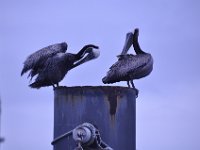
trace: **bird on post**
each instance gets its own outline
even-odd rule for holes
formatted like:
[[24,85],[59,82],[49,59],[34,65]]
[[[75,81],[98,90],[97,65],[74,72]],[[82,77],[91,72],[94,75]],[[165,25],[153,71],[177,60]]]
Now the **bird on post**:
[[27,76],[31,78],[30,81],[35,76],[37,77],[36,78],[34,82],[29,85],[32,88],[39,88],[47,86],[53,86],[54,88],[59,86],[59,82],[64,78],[68,71],[84,63],[93,59],[97,58],[100,54],[98,48],[99,47],[92,44],[85,45],[79,52],[75,54],[71,53],[65,53],[68,47],[67,43],[63,42],[59,43],[48,46],[41,49],[32,54],[25,60],[23,68],[21,72],[21,76],[25,73],[29,71],[30,71],[29,75]]
[[[107,74],[102,80],[104,84],[108,84],[122,81],[126,81],[128,86],[133,88],[136,89],[136,96],[138,96],[138,92],[139,92],[135,87],[133,80],[138,79],[145,77],[151,73],[153,69],[153,59],[150,53],[147,53],[143,51],[140,47],[138,40],[139,33],[139,29],[136,28],[134,31],[135,32],[131,32],[127,33],[125,44],[123,49],[120,55],[116,56],[118,57],[118,61],[112,65],[107,73]],[[127,54],[128,51],[132,44],[136,54]],[[131,82],[131,87],[130,85]]]

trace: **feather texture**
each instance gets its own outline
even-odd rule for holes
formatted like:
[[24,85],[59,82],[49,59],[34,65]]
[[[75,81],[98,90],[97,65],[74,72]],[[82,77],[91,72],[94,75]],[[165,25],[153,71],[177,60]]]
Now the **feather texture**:
[[62,80],[65,76],[69,70],[73,65],[76,60],[76,58],[75,54],[67,53],[58,53],[52,57],[48,58],[45,63],[44,66],[44,67],[39,73],[36,79],[34,80],[36,81],[31,84],[30,83],[30,87],[34,88],[38,88],[52,85],[56,84]]
[[153,67],[153,60],[150,54],[140,54],[136,55],[128,54],[121,57],[116,63],[111,66],[109,71],[107,73],[106,77],[103,78],[103,82],[106,83],[113,83],[123,81],[127,81],[144,77],[150,73],[152,71]]
[[58,53],[65,53],[67,49],[67,43],[63,42],[62,43],[58,43],[56,44],[50,45],[39,50],[32,54],[25,60],[23,70],[22,68],[21,75],[22,75],[28,71],[32,69],[31,73],[29,75],[32,77],[37,74],[38,70],[38,69],[42,68],[45,61],[50,57]]

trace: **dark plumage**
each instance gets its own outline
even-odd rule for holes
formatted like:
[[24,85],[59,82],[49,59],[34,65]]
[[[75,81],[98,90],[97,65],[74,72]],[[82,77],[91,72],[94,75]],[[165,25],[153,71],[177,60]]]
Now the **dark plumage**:
[[119,58],[117,62],[111,66],[109,71],[108,71],[106,76],[102,79],[103,83],[113,83],[123,81],[127,81],[128,86],[130,87],[129,81],[130,82],[131,82],[132,87],[135,88],[133,81],[135,79],[139,79],[143,77],[145,77],[150,74],[153,69],[153,60],[152,55],[141,50],[140,46],[138,42],[139,30],[137,29],[135,29],[134,34],[132,32],[132,37],[128,39],[127,38],[125,45],[127,45],[128,41],[132,40],[133,47],[136,53],[136,55],[131,54],[127,54],[129,47],[130,46],[123,46],[128,48],[123,49],[122,53],[117,57]]
[[[55,83],[58,87],[58,84],[65,76],[69,70],[85,62],[95,58],[99,56],[99,51],[95,51],[92,49],[98,49],[98,47],[92,44],[84,46],[77,54],[67,53],[65,53],[65,52],[67,48],[67,44],[65,43],[58,43],[60,44],[55,44],[44,48],[30,55],[24,63],[24,67],[23,67],[21,75],[30,70],[30,74],[29,75],[32,79],[36,74],[37,76],[35,80],[36,81],[29,85],[33,88],[38,88],[47,86],[51,86],[51,85],[55,87]],[[84,56],[87,54],[85,58]]]
[[21,76],[28,71],[31,70],[30,74],[28,75],[33,76],[38,73],[38,68],[39,70],[41,66],[42,67],[44,63],[48,58],[53,56],[57,54],[58,53],[65,53],[67,49],[68,46],[66,42],[61,42],[63,43],[59,43],[51,45],[50,45],[41,49],[30,55],[28,57],[25,61],[24,64],[24,66],[21,72]]

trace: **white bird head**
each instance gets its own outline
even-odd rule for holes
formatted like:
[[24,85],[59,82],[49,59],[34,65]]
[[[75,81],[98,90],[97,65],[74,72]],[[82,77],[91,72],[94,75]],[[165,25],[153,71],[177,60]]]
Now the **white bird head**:
[[92,45],[92,46],[87,48],[84,53],[83,56],[84,54],[83,58],[76,62],[72,68],[79,66],[79,65],[94,59],[98,58],[100,55],[99,47],[97,46]]

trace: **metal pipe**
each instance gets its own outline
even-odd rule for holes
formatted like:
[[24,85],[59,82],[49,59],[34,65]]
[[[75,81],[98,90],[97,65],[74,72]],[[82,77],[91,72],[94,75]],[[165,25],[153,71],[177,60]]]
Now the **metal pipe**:
[[[54,138],[55,138],[63,134],[60,138],[68,136],[64,133],[71,130],[77,126],[86,122],[93,124],[99,131],[101,135],[102,140],[115,150],[120,150],[124,149],[129,150],[135,150],[136,144],[136,120],[136,102],[136,92],[133,88],[110,86],[85,86],[81,87],[63,87],[55,88],[54,95]],[[71,150],[78,145],[71,137],[64,140],[54,143],[54,150]]]

